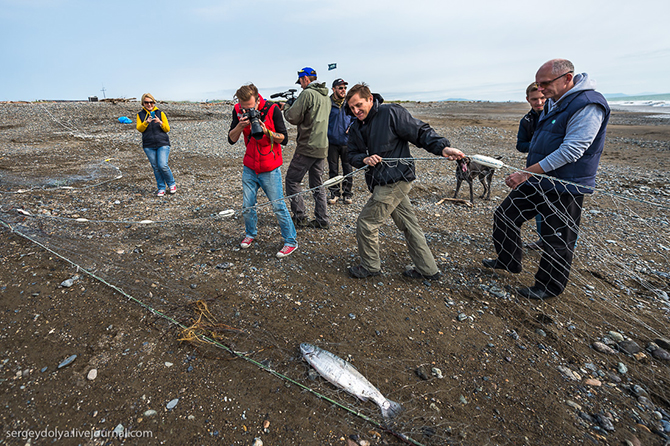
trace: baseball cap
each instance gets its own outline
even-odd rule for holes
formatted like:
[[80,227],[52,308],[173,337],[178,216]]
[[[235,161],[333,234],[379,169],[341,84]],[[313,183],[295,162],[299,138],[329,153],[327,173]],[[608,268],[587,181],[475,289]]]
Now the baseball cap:
[[317,76],[316,72],[313,68],[309,67],[305,67],[298,71],[298,81],[296,81],[296,84],[299,84],[299,80],[301,77],[310,76]]
[[332,84],[332,86],[333,88],[340,85],[348,85],[348,83],[341,78],[337,78],[339,79],[334,80]]

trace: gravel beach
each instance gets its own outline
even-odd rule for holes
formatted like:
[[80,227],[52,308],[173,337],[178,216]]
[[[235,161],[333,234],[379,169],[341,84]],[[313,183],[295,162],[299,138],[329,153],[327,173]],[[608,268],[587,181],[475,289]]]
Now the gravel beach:
[[[474,102],[410,102],[401,104],[466,153],[500,157],[506,165],[494,174],[491,201],[480,200],[481,184],[475,184],[475,206],[453,201],[456,165],[413,147],[418,173],[410,197],[443,276],[434,282],[409,279],[402,275],[410,260],[402,235],[390,220],[381,233],[382,275],[362,280],[348,278],[347,267],[358,263],[355,235],[356,218],[369,195],[361,172],[354,177],[354,204],[329,206],[331,229],[299,229],[297,252],[282,260],[274,256],[283,244],[270,206],[259,207],[259,236],[249,249],[238,248],[244,234],[241,176],[244,145],[227,143],[232,103],[159,103],[172,125],[170,163],[178,186],[177,194],[156,198],[154,177],[133,124],[119,124],[118,117],[135,118],[139,102],[0,103],[0,425],[0,444],[55,444],[396,445],[504,445],[627,444],[666,445],[670,437],[670,118],[652,113],[613,110],[595,194],[587,198],[570,283],[563,295],[540,303],[515,295],[517,286],[531,285],[540,254],[528,251],[521,275],[483,269],[480,260],[494,256],[491,238],[493,212],[508,192],[503,177],[524,165],[525,155],[514,150],[519,119],[527,112],[527,104]],[[399,402],[405,410],[391,421],[383,420],[376,404],[359,400],[316,375],[300,355],[299,343],[314,344],[350,362],[388,399]],[[295,127],[289,126],[290,143],[284,150],[284,174],[295,149]],[[524,240],[534,240],[535,223],[524,227]],[[470,198],[465,183],[457,198]],[[232,218],[218,215],[232,209]],[[314,209],[309,193],[304,201]]]

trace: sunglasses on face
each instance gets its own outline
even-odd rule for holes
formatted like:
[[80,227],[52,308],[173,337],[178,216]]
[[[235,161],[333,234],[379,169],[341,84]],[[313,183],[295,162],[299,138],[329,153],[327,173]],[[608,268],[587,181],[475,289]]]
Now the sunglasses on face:
[[153,101],[145,101],[142,103],[147,104],[155,104],[155,102]]

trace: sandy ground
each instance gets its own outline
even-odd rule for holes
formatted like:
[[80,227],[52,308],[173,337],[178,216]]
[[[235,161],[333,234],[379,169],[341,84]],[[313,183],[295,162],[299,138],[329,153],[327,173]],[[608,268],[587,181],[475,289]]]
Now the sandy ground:
[[[240,213],[225,220],[216,215],[223,209],[241,209],[242,144],[226,144],[231,104],[159,104],[171,119],[171,163],[179,188],[177,195],[156,199],[153,176],[133,126],[118,124],[118,116],[134,117],[138,104],[0,104],[0,406],[0,444],[199,444],[254,445],[320,445],[383,444],[462,445],[666,444],[670,407],[669,361],[651,350],[668,342],[670,271],[669,186],[670,120],[641,113],[613,112],[599,177],[599,192],[588,198],[570,284],[562,296],[540,304],[517,297],[514,288],[530,284],[540,256],[529,251],[520,276],[483,269],[480,261],[494,254],[490,238],[492,213],[507,192],[502,179],[511,167],[495,174],[491,201],[476,199],[473,207],[441,200],[454,195],[454,162],[419,161],[411,198],[443,275],[440,281],[423,282],[400,275],[410,260],[402,237],[391,221],[382,230],[383,275],[359,281],[347,277],[346,268],[358,263],[354,229],[357,214],[369,196],[361,176],[354,177],[354,204],[330,206],[331,230],[299,230],[299,252],[281,261],[273,256],[282,244],[274,216],[267,206],[259,209],[259,238],[249,250],[239,250],[244,226]],[[507,166],[524,166],[524,157],[514,149],[518,121],[527,110],[523,103],[403,103],[415,116],[429,123],[467,153],[500,156]],[[405,411],[392,421],[383,420],[375,403],[360,401],[313,374],[298,350],[301,342],[313,343],[349,361],[390,399],[403,405]],[[612,346],[611,353],[596,351],[596,341]],[[109,437],[114,428],[130,435],[124,439]],[[296,145],[285,148],[284,170]],[[523,237],[533,240],[533,224],[529,224]],[[414,148],[415,157],[432,156]],[[52,438],[26,439],[39,433]],[[73,354],[76,359],[59,368]]]

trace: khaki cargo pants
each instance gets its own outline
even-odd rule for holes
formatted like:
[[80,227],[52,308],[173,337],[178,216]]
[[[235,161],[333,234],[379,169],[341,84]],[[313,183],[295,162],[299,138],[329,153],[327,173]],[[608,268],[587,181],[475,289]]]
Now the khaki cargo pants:
[[408,197],[409,192],[412,186],[409,182],[402,181],[384,186],[376,186],[371,197],[364,206],[357,220],[356,236],[361,263],[368,271],[377,272],[381,270],[381,262],[379,252],[379,228],[390,216],[400,231],[404,234],[411,258],[417,271],[427,277],[436,274],[438,270],[435,260],[427,244],[424,233],[419,224]]

